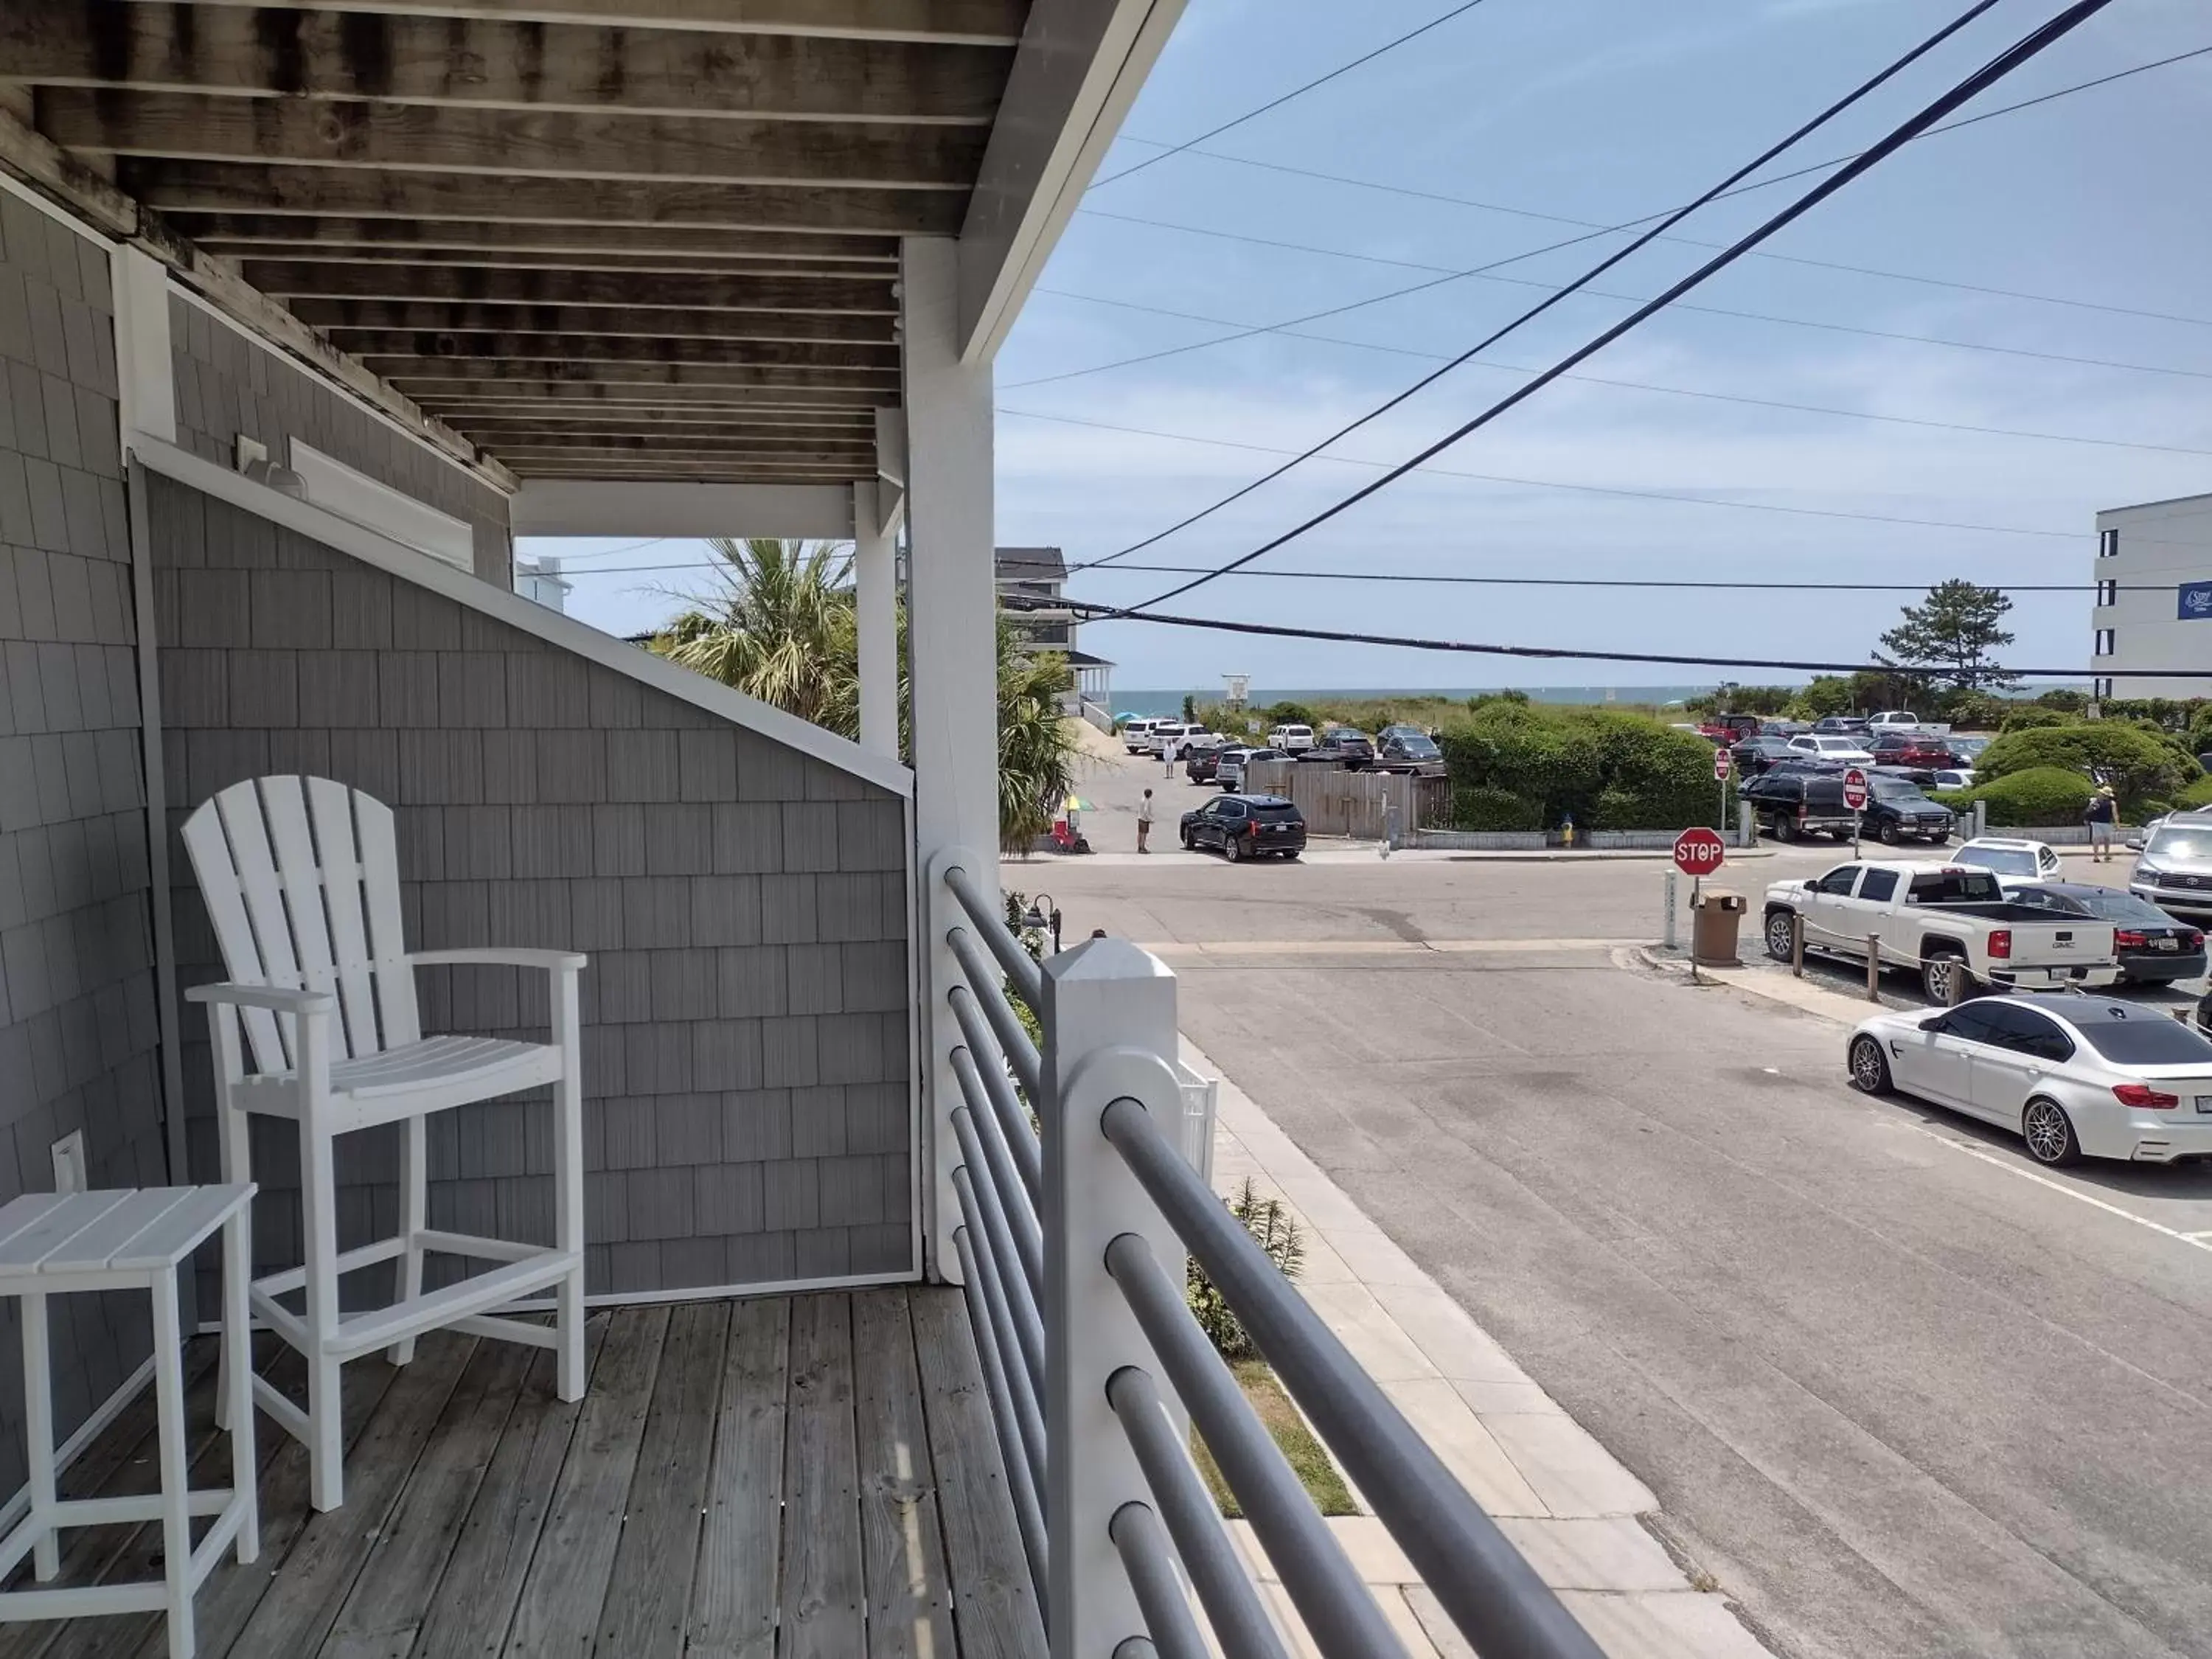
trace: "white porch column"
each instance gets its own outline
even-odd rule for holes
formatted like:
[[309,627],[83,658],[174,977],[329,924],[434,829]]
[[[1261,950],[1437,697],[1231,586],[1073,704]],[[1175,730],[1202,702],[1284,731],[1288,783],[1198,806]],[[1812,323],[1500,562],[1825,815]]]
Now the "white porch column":
[[874,479],[854,483],[855,605],[858,638],[859,741],[866,750],[895,759],[898,757],[898,669],[896,610],[896,517],[886,523],[880,509],[880,491]]
[[[988,362],[963,362],[959,355],[957,244],[949,238],[909,238],[902,247],[902,306],[909,539],[908,643],[918,871],[927,872],[941,852],[957,848],[972,856],[974,883],[987,894],[998,891],[996,681],[992,370]],[[936,1277],[957,1279],[957,1256],[950,1242],[959,1209],[948,1177],[958,1152],[948,1119],[963,1097],[947,1058],[959,1039],[945,997],[961,973],[943,940],[958,906],[924,876],[920,904],[925,1091],[924,1237],[929,1267]]]

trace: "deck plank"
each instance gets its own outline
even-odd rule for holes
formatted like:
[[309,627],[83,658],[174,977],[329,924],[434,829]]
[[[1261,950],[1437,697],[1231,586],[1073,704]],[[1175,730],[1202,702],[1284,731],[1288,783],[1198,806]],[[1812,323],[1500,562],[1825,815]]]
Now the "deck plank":
[[787,1506],[779,1652],[786,1659],[857,1659],[866,1650],[853,1395],[851,1304],[848,1296],[826,1294],[799,1298],[793,1308],[785,1483]]
[[389,1519],[477,1345],[477,1338],[438,1331],[422,1338],[413,1363],[400,1368],[357,1443],[345,1457],[345,1502],[328,1513],[307,1513],[303,1528],[234,1645],[239,1659],[260,1659],[260,1656],[309,1656],[318,1650]]
[[916,1288],[908,1294],[933,1465],[938,1475],[939,1514],[951,1584],[959,1652],[964,1659],[1041,1659],[1046,1650],[1040,1609],[1027,1572],[967,1316],[957,1290]]
[[937,1491],[907,1293],[902,1289],[856,1292],[853,1298],[855,1413],[869,1659],[938,1659],[954,1651],[950,1590],[938,1512]]
[[688,1659],[774,1659],[779,1595],[791,1299],[780,1297],[739,1302],[732,1307],[727,1355],[714,1427],[714,1454],[692,1599]]
[[[562,1402],[556,1394],[557,1358],[550,1352],[537,1352],[504,1434],[476,1493],[445,1568],[444,1577],[416,1635],[410,1659],[477,1659],[499,1650],[513,1620],[582,1408],[582,1401]],[[594,1378],[610,1320],[603,1312],[586,1321],[586,1376]]]
[[518,1399],[526,1374],[539,1350],[509,1342],[481,1340],[372,1547],[319,1652],[319,1659],[405,1659],[435,1592],[459,1534]]
[[695,1567],[699,1551],[702,1506],[710,1462],[701,1434],[714,1422],[731,1318],[728,1303],[684,1304],[673,1312],[637,1460],[630,1498],[600,1620],[596,1654],[628,1659],[683,1659]]
[[666,1306],[620,1309],[612,1318],[598,1375],[587,1394],[503,1650],[512,1659],[589,1659],[620,1538],[623,1519],[670,1322]]

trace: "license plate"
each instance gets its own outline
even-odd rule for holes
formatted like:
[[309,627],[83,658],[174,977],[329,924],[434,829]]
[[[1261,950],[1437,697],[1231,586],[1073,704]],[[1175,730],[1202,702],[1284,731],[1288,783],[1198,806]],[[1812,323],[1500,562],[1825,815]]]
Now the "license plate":
[[2212,1115],[2212,1096],[2199,1095],[2194,1097],[2196,1110],[2200,1114]]
[[2161,938],[2156,941],[2156,949],[2164,951],[2177,951],[2179,947],[2178,940],[2172,938]]

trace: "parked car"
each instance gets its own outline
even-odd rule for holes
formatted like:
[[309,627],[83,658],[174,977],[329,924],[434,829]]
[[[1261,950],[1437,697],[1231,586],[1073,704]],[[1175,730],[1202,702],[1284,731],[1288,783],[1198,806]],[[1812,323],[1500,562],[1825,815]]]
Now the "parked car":
[[1950,729],[1948,725],[1924,722],[1911,710],[1888,710],[1877,713],[1869,718],[1866,724],[1869,733],[1876,737],[1887,732],[1918,732],[1936,736],[1946,735]]
[[1850,735],[1864,733],[1868,724],[1865,717],[1855,715],[1833,715],[1820,718],[1811,727],[1812,733],[1824,735]]
[[1929,799],[1916,782],[1905,778],[1877,773],[1869,779],[1869,799],[1861,816],[1861,833],[1876,837],[1885,845],[1894,846],[1907,841],[1923,841],[1940,845],[1948,842],[1954,829],[1955,816],[1949,809]]
[[1777,763],[1802,752],[1792,749],[1786,737],[1771,735],[1758,735],[1743,739],[1732,745],[1730,751],[1734,765],[1740,776],[1753,777],[1763,774]]
[[1732,744],[1758,733],[1761,724],[1761,717],[1746,714],[1728,713],[1712,715],[1698,724],[1698,729],[1701,734],[1720,744]]
[[1292,758],[1286,751],[1269,747],[1233,747],[1222,751],[1217,763],[1216,780],[1225,792],[1242,792],[1247,766],[1250,762],[1283,760]]
[[1121,731],[1127,753],[1133,756],[1152,751],[1152,728],[1161,722],[1157,718],[1131,719],[1123,725]]
[[2058,854],[2047,844],[2032,840],[2004,837],[1980,837],[1965,842],[1950,855],[1951,864],[1990,871],[2000,878],[2012,877],[2024,880],[2057,879],[2062,866]]
[[1216,846],[1232,862],[1259,856],[1279,856],[1295,860],[1305,847],[1306,825],[1296,805],[1276,795],[1222,794],[1199,809],[1181,815],[1180,828],[1182,843],[1188,851]]
[[1966,790],[1975,787],[1977,774],[1972,768],[1938,768],[1933,774],[1933,787],[1944,790]]
[[1378,740],[1373,770],[1425,776],[1443,776],[1447,772],[1446,762],[1439,745],[1425,733],[1401,728]]
[[1283,724],[1272,728],[1267,739],[1267,745],[1288,754],[1295,754],[1314,746],[1315,738],[1311,726],[1302,724]]
[[1853,815],[1844,804],[1840,773],[1811,769],[1796,762],[1784,762],[1753,779],[1740,789],[1739,799],[1752,805],[1759,833],[1780,842],[1794,842],[1818,833],[1848,838],[1853,830]]
[[2116,953],[2124,983],[2161,983],[2203,976],[2208,968],[2205,933],[2131,892],[2099,885],[2057,881],[2009,884],[2000,881],[2011,901],[2063,915],[2091,917],[2114,924]]
[[1376,734],[1375,739],[1378,748],[1394,738],[1414,738],[1434,741],[1434,734],[1426,727],[1405,724],[1392,724],[1382,726]]
[[2007,987],[2110,986],[2119,979],[2112,927],[2101,921],[2062,919],[2006,899],[1995,875],[1986,871],[1909,863],[1854,862],[1839,866],[1817,878],[1773,883],[1765,895],[1763,935],[1768,954],[1785,962],[1791,957],[1793,918],[1802,919],[1806,951],[1863,961],[1869,936],[1877,936],[1882,963],[1917,966],[1923,992],[1934,1001],[1948,1002],[1955,974],[1966,969],[1975,981]]
[[1816,733],[1802,733],[1786,740],[1790,747],[1812,757],[1844,765],[1870,766],[1875,760],[1872,751],[1856,738],[1843,735]]
[[1931,770],[1954,765],[1956,758],[1948,746],[1948,740],[1919,732],[1887,732],[1874,738],[1870,748],[1876,764]]
[[1767,720],[1759,726],[1757,736],[1786,738],[1810,731],[1812,727],[1806,722],[1787,720]]
[[1235,750],[1225,744],[1189,748],[1185,759],[1185,775],[1189,783],[1211,784],[1218,781],[1218,766],[1223,757]]
[[1872,1094],[1893,1089],[1960,1110],[2021,1135],[2031,1157],[2048,1166],[2070,1165],[2085,1156],[2156,1163],[2212,1157],[2212,1041],[2156,1009],[2099,996],[1984,997],[1933,1015],[1900,1012],[1878,1015],[1859,1024],[1847,1043],[1846,1063],[1854,1086]]
[[1340,764],[1350,770],[1364,770],[1374,759],[1376,751],[1373,739],[1365,733],[1349,727],[1327,727],[1311,747],[1297,754],[1298,761]]
[[1992,737],[1979,735],[1953,735],[1946,737],[1946,744],[1962,764],[1972,766],[1978,763],[1981,755],[1993,740]]
[[2136,896],[2173,912],[2197,915],[2212,913],[2212,815],[2175,814],[2151,831],[2130,876],[2128,888]]

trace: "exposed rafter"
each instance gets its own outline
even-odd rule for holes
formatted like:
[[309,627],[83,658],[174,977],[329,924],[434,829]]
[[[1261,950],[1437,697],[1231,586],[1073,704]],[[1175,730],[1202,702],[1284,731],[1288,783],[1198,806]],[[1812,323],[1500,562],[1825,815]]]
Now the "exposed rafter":
[[336,337],[363,330],[506,334],[520,331],[641,340],[825,342],[892,344],[894,337],[890,319],[836,314],[732,311],[682,311],[663,308],[345,300],[305,297],[291,301],[294,314]]
[[621,306],[644,310],[718,310],[878,318],[896,318],[897,304],[889,279],[869,282],[848,278],[801,281],[775,277],[537,271],[385,263],[364,265],[254,260],[242,265],[246,278],[270,295],[385,300],[432,300],[511,305],[539,304]]
[[[1026,0],[641,0],[629,6],[614,0],[352,0],[346,9],[364,14],[710,31],[741,34],[889,40],[927,43],[1012,46],[1019,41],[1029,7]],[[276,12],[324,9],[325,0],[206,0],[206,6]]]
[[716,366],[774,365],[816,370],[875,369],[896,373],[898,352],[893,345],[738,340],[665,339],[554,334],[437,333],[372,329],[329,331],[348,349],[362,357],[479,359],[507,362],[535,362],[544,364],[603,362],[681,363]]
[[178,229],[204,246],[306,241],[342,248],[411,251],[416,249],[494,250],[547,253],[600,252],[657,258],[769,257],[806,262],[872,262],[896,268],[899,249],[895,237],[650,225],[505,222],[303,216],[294,214],[184,212],[169,215]]
[[743,391],[813,389],[855,392],[896,403],[899,391],[899,370],[896,365],[781,365],[720,362],[704,363],[650,362],[589,362],[556,359],[501,361],[418,356],[410,352],[396,357],[362,353],[365,362],[398,384],[414,386],[429,397],[456,381],[481,385],[550,385],[563,388],[684,389],[696,395],[720,396]]

